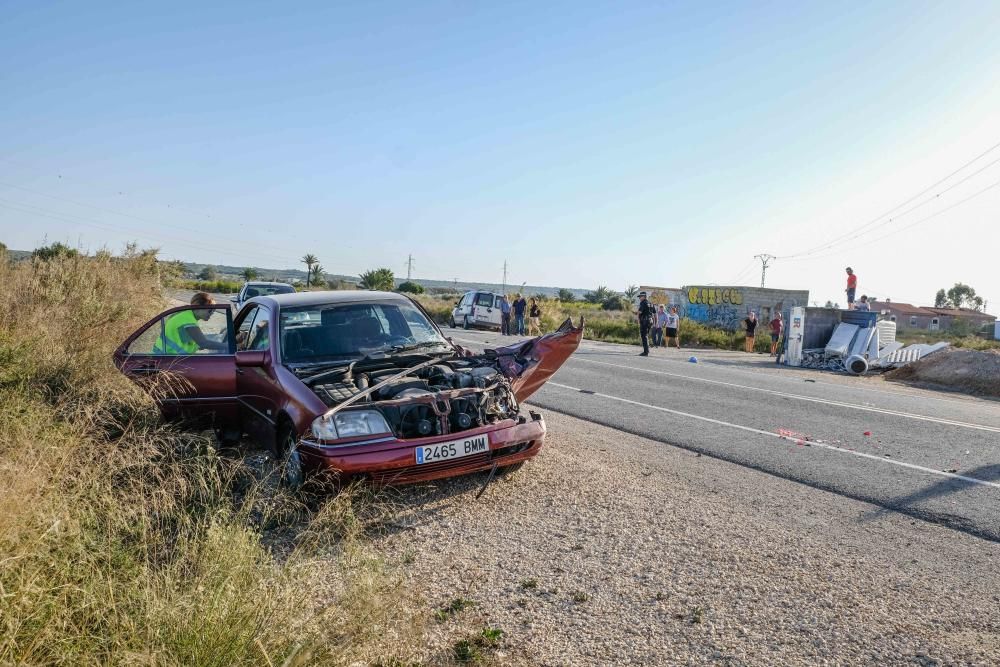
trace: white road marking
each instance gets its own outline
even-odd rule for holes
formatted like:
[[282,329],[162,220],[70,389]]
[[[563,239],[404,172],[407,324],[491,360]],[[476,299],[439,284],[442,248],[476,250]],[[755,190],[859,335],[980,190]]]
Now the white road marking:
[[965,422],[875,407],[795,394],[723,381],[657,370],[582,358],[572,358],[573,362],[589,363],[642,372],[743,389],[810,402],[830,405],[858,410],[878,413],[966,428],[991,432],[1000,433],[1000,427]]
[[[549,380],[546,385],[599,397],[635,406],[646,408],[757,434],[785,440],[796,440],[786,435],[680,411],[644,403],[625,398],[582,389],[559,383]],[[918,471],[974,484],[996,488],[1000,489],[1000,483],[992,482],[962,475],[929,468],[915,464],[856,451],[817,441],[807,441],[809,446],[820,448]]]
[[[861,391],[904,398],[925,400],[981,406],[989,403],[974,397],[957,398],[932,395],[928,392],[920,393],[912,393],[897,391],[890,391],[862,386],[850,386],[840,383],[811,379],[812,384],[856,391]],[[581,346],[598,353],[607,353],[601,348],[630,348],[636,346],[628,346],[624,344],[604,341],[583,340]],[[769,378],[780,381],[799,383],[803,379],[771,373],[766,373]],[[654,360],[670,363],[691,365],[686,359],[675,359],[657,355]],[[749,375],[759,375],[754,370],[725,367],[718,370]],[[688,348],[684,352],[710,353],[731,351]],[[463,342],[489,345],[490,341],[456,338],[452,339]],[[513,337],[512,344],[529,339],[526,337]],[[743,354],[733,351],[731,355],[735,358],[740,358]],[[705,365],[713,365],[711,361],[706,361]],[[573,360],[580,360],[576,356]]]

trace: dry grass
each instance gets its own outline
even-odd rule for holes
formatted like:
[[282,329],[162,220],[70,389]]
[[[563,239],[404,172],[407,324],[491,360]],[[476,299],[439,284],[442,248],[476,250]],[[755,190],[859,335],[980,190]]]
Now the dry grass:
[[367,518],[358,511],[371,501],[346,492],[313,512],[299,507],[296,526],[285,525],[288,548],[275,551],[264,544],[268,515],[289,502],[277,502],[270,487],[249,479],[240,462],[219,458],[209,437],[162,424],[152,402],[115,371],[110,359],[115,345],[163,306],[157,266],[153,255],[134,253],[120,259],[105,255],[0,265],[0,533],[0,664],[296,665],[409,660],[421,652],[422,613],[390,568],[373,555],[361,536]]

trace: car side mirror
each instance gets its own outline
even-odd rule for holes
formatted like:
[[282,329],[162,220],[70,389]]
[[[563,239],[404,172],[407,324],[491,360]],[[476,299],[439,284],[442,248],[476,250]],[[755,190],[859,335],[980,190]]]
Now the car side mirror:
[[268,352],[265,350],[245,350],[241,351],[237,351],[235,355],[235,363],[237,367],[262,367],[266,365],[268,360]]

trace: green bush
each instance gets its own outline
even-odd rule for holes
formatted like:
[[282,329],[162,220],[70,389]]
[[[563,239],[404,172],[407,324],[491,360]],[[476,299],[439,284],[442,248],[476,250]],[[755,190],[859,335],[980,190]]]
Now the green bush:
[[410,281],[404,281],[396,288],[398,292],[414,294],[422,294],[426,291],[423,286],[417,283]]

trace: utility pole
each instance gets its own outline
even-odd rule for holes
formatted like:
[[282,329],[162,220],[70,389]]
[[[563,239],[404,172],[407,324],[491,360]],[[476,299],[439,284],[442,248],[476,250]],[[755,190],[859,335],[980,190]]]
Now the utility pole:
[[765,288],[765,279],[766,271],[770,264],[770,262],[776,258],[775,256],[765,253],[761,254],[755,255],[755,258],[760,260],[762,265],[761,278],[761,288]]
[[503,273],[502,294],[506,294],[506,288],[507,272],[508,268],[507,264],[507,260],[505,260],[503,266]]
[[413,259],[412,254],[408,255],[407,268],[407,281],[410,281],[412,276]]

